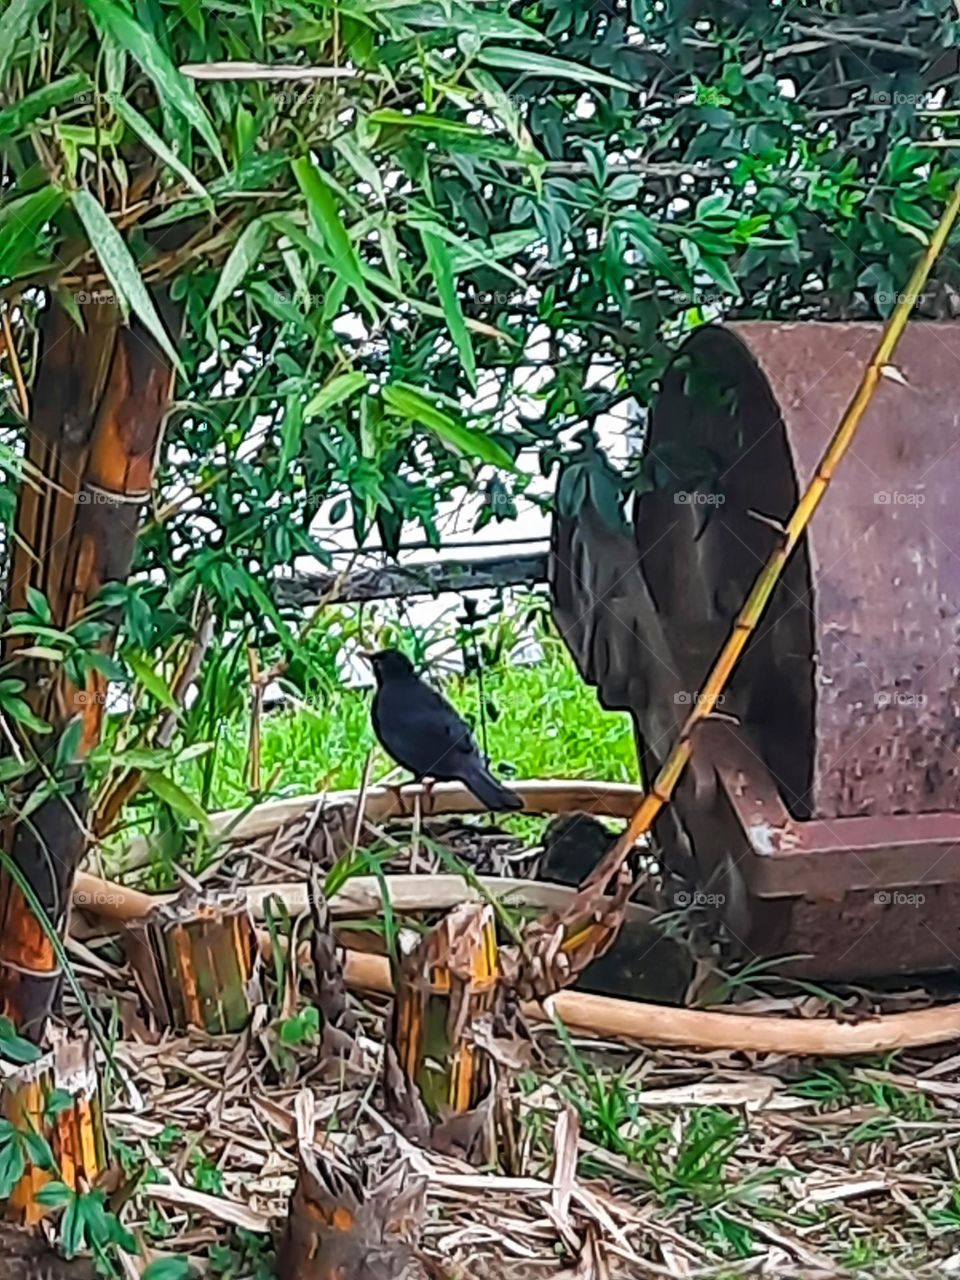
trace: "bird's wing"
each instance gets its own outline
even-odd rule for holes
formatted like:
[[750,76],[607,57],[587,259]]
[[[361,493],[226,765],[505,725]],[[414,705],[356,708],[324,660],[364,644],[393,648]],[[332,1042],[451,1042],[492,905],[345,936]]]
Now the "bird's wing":
[[447,752],[473,754],[477,752],[477,747],[468,724],[445,698],[422,682],[420,696],[410,705],[410,722],[415,732],[422,737],[425,744],[429,742],[439,752]]
[[464,767],[478,752],[468,725],[442,696],[421,681],[406,681],[401,684],[387,684],[380,693],[375,708],[375,728],[384,747],[397,762],[420,776],[458,777]]

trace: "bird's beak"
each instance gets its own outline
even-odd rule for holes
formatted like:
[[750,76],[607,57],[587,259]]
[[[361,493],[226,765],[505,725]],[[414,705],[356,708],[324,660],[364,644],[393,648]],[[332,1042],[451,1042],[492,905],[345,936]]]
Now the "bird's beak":
[[374,662],[375,655],[374,651],[360,650],[359,655],[361,658],[370,663]]

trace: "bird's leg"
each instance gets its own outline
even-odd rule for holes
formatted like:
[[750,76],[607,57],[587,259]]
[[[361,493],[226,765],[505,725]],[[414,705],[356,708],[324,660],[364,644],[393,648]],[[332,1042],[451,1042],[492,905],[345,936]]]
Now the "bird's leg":
[[432,776],[425,779],[420,779],[424,788],[423,795],[423,807],[425,812],[428,812],[432,806],[432,793],[436,780]]

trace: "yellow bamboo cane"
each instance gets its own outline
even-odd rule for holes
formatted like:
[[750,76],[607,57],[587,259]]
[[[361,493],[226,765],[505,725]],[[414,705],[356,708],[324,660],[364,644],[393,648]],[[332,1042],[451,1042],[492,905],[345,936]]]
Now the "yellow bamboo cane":
[[633,815],[624,834],[589,877],[588,884],[610,879],[638,838],[648,832],[661,809],[668,803],[692,754],[692,733],[697,724],[708,716],[716,704],[759,621],[786,564],[816,510],[855,435],[868,406],[908,322],[910,312],[944,246],[960,210],[960,186],[959,182],[939,223],[886,324],[874,354],[812,478],[784,530],[784,536],[759,573],[701,692],[684,724],[676,744]]

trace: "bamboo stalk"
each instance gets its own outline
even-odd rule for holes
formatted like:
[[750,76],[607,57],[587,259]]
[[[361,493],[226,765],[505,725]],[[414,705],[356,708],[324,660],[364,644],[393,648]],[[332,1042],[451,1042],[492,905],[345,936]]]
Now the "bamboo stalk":
[[635,842],[650,830],[661,809],[668,804],[693,752],[692,735],[698,724],[710,716],[765,609],[784,568],[810,522],[853,439],[906,326],[914,304],[946,242],[960,210],[960,182],[886,324],[875,351],[852,398],[805,491],[785,527],[781,544],[774,548],[757,578],[711,671],[680,732],[679,738],[640,804],[633,814],[623,835],[587,879],[587,884],[601,884],[612,879]]
[[[90,307],[82,329],[54,302],[45,314],[26,448],[27,467],[38,483],[21,485],[6,600],[8,612],[26,608],[31,586],[45,594],[55,625],[65,628],[77,620],[105,583],[126,581],[131,564],[140,509],[148,497],[174,374],[165,355],[136,321],[127,329],[112,302]],[[6,858],[0,873],[0,1006],[25,1036],[37,1038],[58,1001],[62,977],[52,934],[62,929],[74,872],[85,852],[87,798],[81,761],[100,738],[107,679],[91,670],[83,688],[75,687],[63,670],[31,655],[25,636],[7,636],[1,656],[25,682],[24,700],[54,731],[47,740],[21,727],[10,749],[36,761],[36,770],[9,789],[9,810],[0,833]],[[80,722],[81,740],[60,772],[59,787],[23,822],[17,817],[27,797],[46,781],[58,737],[72,720]],[[105,653],[112,647],[114,615],[100,645]]]
[[[555,1016],[568,1026],[604,1039],[611,1036],[671,1047],[802,1056],[859,1056],[960,1041],[960,1003],[881,1016],[858,1023],[841,1023],[829,1018],[805,1019],[699,1010],[630,1001],[575,991],[561,991],[542,1002],[526,1002],[520,1007],[526,1019],[550,1023]],[[383,956],[347,951],[343,970],[350,988],[389,994],[393,989],[389,963]]]
[[[574,991],[562,991],[543,1003],[531,1002],[522,1007],[525,1016],[535,1021],[549,1021],[553,1012],[568,1025],[600,1037],[618,1036],[675,1047],[829,1056],[859,1055],[960,1041],[960,1003],[878,1017],[858,1023],[839,1023],[829,1018],[808,1020],[689,1009],[630,1001]],[[80,873],[76,890],[86,895],[82,908],[120,925],[147,912],[160,898]],[[347,949],[343,973],[350,988],[390,994],[394,989],[388,958]],[[263,958],[269,959],[270,937],[265,931],[257,932]],[[337,914],[337,897],[330,901],[331,914]],[[389,877],[388,884],[405,878]]]
[[[448,910],[462,904],[495,900],[514,910],[524,907],[558,911],[569,905],[577,892],[569,886],[507,877],[478,876],[473,884],[454,874],[409,875],[400,874],[384,876],[382,883],[377,876],[354,876],[326,901],[332,918],[353,918],[378,914],[383,910],[384,890],[395,912],[404,913]],[[104,920],[124,923],[145,916],[160,903],[173,900],[177,894],[155,895],[80,871],[74,883],[73,903],[76,908]],[[271,897],[279,898],[293,918],[308,912],[311,904],[310,887],[303,881],[258,883],[238,890],[245,894],[247,906],[255,919],[265,919],[265,901]],[[659,914],[652,908],[633,902],[626,904],[625,920],[648,924]]]

